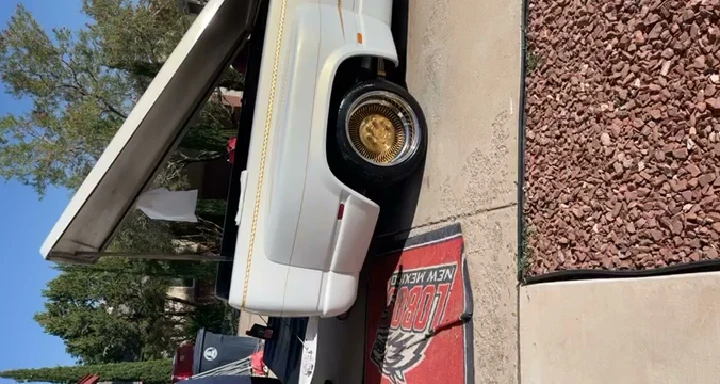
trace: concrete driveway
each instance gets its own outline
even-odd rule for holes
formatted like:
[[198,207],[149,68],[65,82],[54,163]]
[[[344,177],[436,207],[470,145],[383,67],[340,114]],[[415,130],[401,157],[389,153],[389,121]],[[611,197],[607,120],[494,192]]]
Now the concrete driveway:
[[475,379],[477,383],[514,383],[518,381],[518,306],[517,289],[518,143],[519,99],[521,92],[521,32],[522,1],[488,0],[437,0],[433,1],[412,1],[409,8],[407,81],[409,89],[419,100],[424,109],[430,129],[430,147],[412,227],[416,231],[451,222],[461,222],[472,283],[474,302]]
[[720,357],[720,332],[718,325],[720,306],[714,305],[720,294],[720,271],[652,277],[601,279],[541,284],[522,287],[520,296],[522,341],[522,383],[535,384],[549,383],[558,384],[600,384],[605,383],[636,384],[707,383],[717,382],[720,371],[717,361]]

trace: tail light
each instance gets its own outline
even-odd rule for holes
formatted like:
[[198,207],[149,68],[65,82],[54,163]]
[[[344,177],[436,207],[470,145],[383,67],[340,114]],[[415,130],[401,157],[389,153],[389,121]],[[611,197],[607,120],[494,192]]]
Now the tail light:
[[193,374],[194,344],[190,343],[184,343],[176,349],[173,361],[173,370],[171,378],[171,382],[174,383],[192,378]]

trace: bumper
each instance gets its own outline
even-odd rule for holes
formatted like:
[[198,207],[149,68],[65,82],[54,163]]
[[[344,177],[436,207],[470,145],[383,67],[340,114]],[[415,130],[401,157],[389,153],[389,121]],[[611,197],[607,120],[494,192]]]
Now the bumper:
[[[263,248],[257,245],[249,264],[243,254],[237,252],[233,273],[229,301],[231,305],[250,312],[264,315],[288,317],[315,316],[329,317],[341,315],[355,303],[360,270],[370,243],[379,212],[378,206],[351,190],[344,189],[351,194],[343,202],[343,217],[338,220],[338,210],[316,212],[316,217],[326,217],[331,214],[336,224],[331,232],[317,232],[302,240],[308,245],[315,243],[330,243],[331,251],[326,253],[320,248],[315,252],[301,254],[293,252],[293,259],[303,259],[313,264],[324,263],[328,267],[320,269],[275,262],[258,252]],[[298,223],[312,229],[312,223]],[[248,246],[242,247],[238,244],[238,250],[246,251]],[[272,234],[258,233],[258,235],[273,237]],[[286,240],[276,238],[276,242]]]

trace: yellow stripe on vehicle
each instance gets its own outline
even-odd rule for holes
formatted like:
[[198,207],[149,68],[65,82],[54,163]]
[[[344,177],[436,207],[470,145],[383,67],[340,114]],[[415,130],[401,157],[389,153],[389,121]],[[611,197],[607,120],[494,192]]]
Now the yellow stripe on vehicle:
[[251,226],[246,267],[246,273],[244,281],[243,294],[241,308],[244,309],[246,304],[252,260],[253,251],[256,235],[258,217],[264,177],[267,149],[273,114],[279,63],[279,57],[280,53],[287,0],[282,0],[279,25],[271,80],[271,86],[269,94],[261,155],[260,162],[260,170],[258,178],[258,184]]
[[340,20],[343,37],[345,37],[344,24],[344,20],[342,6],[342,0],[338,0],[338,9]]

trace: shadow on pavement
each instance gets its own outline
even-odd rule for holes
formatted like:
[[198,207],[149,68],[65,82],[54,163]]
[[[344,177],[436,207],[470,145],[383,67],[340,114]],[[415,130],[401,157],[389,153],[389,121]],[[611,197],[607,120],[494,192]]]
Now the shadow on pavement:
[[[381,206],[380,216],[375,231],[375,238],[390,236],[397,236],[407,238],[413,221],[416,207],[418,202],[424,174],[425,160],[414,174],[403,182],[388,189],[370,195],[371,199]],[[407,68],[407,42],[408,20],[409,0],[394,0],[393,5],[392,31],[398,55],[399,63],[397,67],[388,69],[387,74],[388,79],[407,88],[406,76]],[[370,255],[374,254],[371,247]]]
[[390,325],[392,321],[392,317],[395,312],[395,307],[399,291],[399,284],[402,279],[403,271],[401,266],[397,273],[397,278],[394,287],[392,296],[389,305],[384,308],[381,315],[378,330],[373,347],[373,354],[369,357],[377,364],[379,371],[384,371],[385,356],[390,333]]

